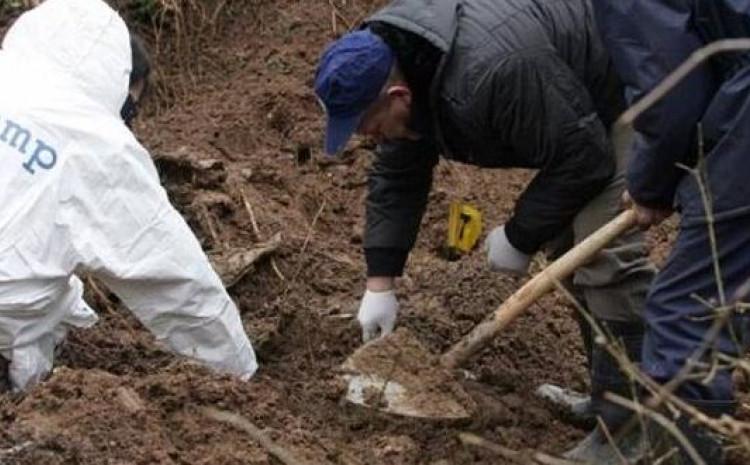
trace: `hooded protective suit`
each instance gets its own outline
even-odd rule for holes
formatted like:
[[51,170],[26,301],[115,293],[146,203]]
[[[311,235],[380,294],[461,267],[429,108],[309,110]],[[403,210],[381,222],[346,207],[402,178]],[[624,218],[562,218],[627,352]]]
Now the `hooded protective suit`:
[[150,156],[120,119],[120,110],[127,96],[131,57],[128,31],[122,19],[101,0],[49,0],[21,16],[7,33],[0,54],[0,286],[0,352],[11,361],[10,376],[14,389],[23,389],[50,371],[54,348],[70,326],[85,327],[94,324],[97,317],[82,299],[82,283],[73,273],[89,271],[114,291],[159,340],[177,353],[202,361],[218,370],[249,378],[257,368],[254,352],[244,330],[236,308],[187,224],[169,202]]

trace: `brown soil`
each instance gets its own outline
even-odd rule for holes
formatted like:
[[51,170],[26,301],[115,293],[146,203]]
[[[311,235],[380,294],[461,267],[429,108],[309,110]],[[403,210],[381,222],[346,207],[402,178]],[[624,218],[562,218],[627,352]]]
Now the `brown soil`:
[[[72,333],[57,363],[58,368],[47,382],[23,396],[0,395],[0,463],[23,465],[56,464],[100,465],[181,464],[274,464],[279,463],[245,433],[202,416],[200,407],[210,406],[238,413],[259,426],[272,439],[311,463],[352,465],[365,464],[503,464],[497,456],[460,445],[456,434],[468,430],[511,449],[531,448],[559,454],[585,433],[558,420],[532,392],[541,383],[550,382],[585,391],[587,379],[577,328],[561,298],[549,295],[531,308],[466,367],[477,376],[475,395],[487,409],[470,423],[449,425],[390,416],[343,403],[344,386],[338,376],[341,363],[360,345],[360,334],[354,318],[365,280],[361,243],[366,170],[371,156],[361,143],[338,160],[325,159],[320,150],[322,117],[310,88],[315,62],[324,44],[333,37],[332,5],[336,5],[338,31],[375,8],[381,1],[273,1],[231,2],[201,47],[200,60],[191,55],[160,56],[159,66],[168,71],[179,65],[193,74],[160,84],[169,105],[156,106],[137,123],[136,133],[153,154],[170,195],[210,254],[262,244],[281,231],[283,244],[231,287],[262,365],[254,380],[244,383],[179,360],[159,348],[141,325],[110,296],[92,292],[89,298],[103,319],[94,329]],[[412,331],[431,353],[442,353],[519,287],[520,281],[487,272],[481,249],[451,263],[440,257],[450,200],[471,201],[483,211],[487,228],[503,222],[530,176],[520,171],[485,171],[443,162],[437,169],[435,186],[417,245],[397,289],[403,308],[398,324]],[[663,257],[669,228],[652,237],[657,257]],[[159,40],[170,41],[169,29]]]

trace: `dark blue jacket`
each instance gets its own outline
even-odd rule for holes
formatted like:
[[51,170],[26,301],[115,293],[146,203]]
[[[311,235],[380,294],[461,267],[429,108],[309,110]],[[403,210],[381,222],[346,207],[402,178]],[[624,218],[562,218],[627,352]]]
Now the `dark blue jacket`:
[[[678,164],[694,167],[698,157],[698,124],[702,126],[705,160],[705,183],[710,193],[712,209],[718,220],[750,213],[750,150],[750,54],[734,52],[717,56],[693,73],[635,122],[638,133],[628,174],[628,187],[633,197],[641,204],[654,207],[670,207],[676,203],[683,215],[683,226],[704,220],[706,213],[696,179]],[[602,34],[619,74],[626,85],[626,96],[631,103],[644,95],[697,49],[716,40],[750,36],[750,0],[594,0],[595,10]]]

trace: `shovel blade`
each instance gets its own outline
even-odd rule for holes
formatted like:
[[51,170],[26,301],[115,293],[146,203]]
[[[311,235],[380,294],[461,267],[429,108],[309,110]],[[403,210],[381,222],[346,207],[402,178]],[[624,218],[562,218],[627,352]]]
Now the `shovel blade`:
[[427,404],[423,401],[418,400],[409,390],[397,382],[385,380],[375,375],[360,374],[343,376],[348,382],[346,398],[351,403],[370,408],[375,408],[386,413],[403,416],[427,419],[438,419],[455,420],[468,419],[471,415],[458,401],[447,395],[441,396],[431,395],[434,402]]
[[450,372],[440,366],[438,359],[425,348],[412,333],[405,329],[400,329],[394,333],[366,344],[353,353],[342,366],[347,384],[346,399],[352,403],[396,415],[426,419],[458,420],[470,418],[473,402]]

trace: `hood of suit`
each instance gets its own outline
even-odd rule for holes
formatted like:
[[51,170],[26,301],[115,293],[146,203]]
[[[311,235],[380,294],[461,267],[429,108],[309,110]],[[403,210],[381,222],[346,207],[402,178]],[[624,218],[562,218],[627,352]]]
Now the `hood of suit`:
[[2,45],[2,56],[14,62],[14,71],[22,75],[34,74],[33,81],[37,81],[40,74],[46,80],[69,82],[69,92],[77,92],[111,112],[118,114],[127,96],[132,60],[128,30],[120,16],[102,0],[47,0],[39,6],[21,15],[8,31]]

